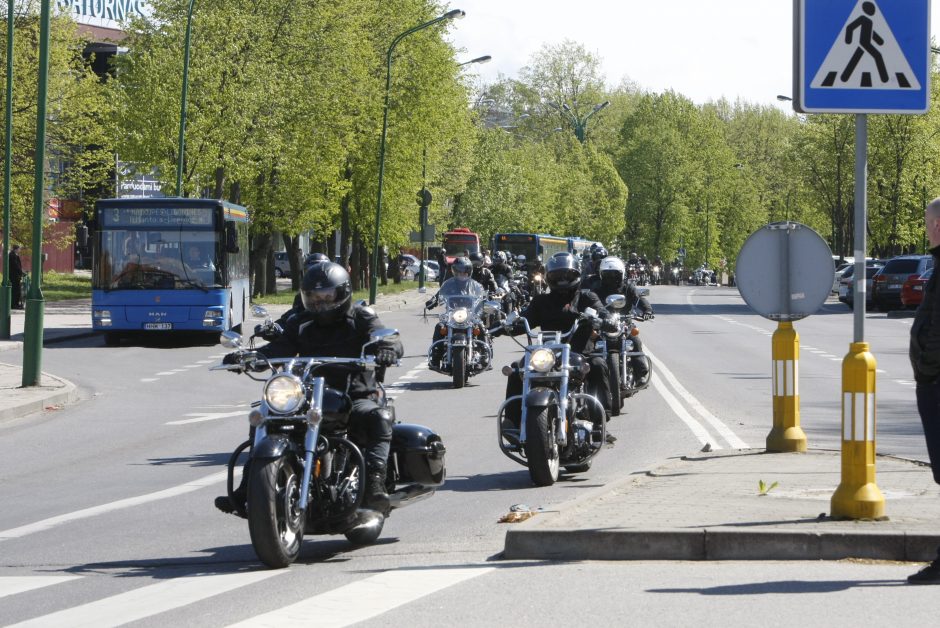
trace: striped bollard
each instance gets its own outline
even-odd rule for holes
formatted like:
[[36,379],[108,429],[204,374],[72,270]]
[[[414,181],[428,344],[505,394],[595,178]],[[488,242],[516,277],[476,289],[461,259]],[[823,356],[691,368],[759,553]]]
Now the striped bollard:
[[777,452],[805,452],[807,447],[806,437],[800,425],[798,380],[799,370],[799,337],[791,322],[778,322],[778,327],[772,339],[773,387],[773,427],[766,440],[766,450]]
[[831,517],[841,519],[881,519],[885,517],[884,497],[875,482],[875,456],[876,406],[875,402],[876,360],[870,352],[868,342],[853,342],[843,361],[842,374],[842,437],[841,482],[831,499]]

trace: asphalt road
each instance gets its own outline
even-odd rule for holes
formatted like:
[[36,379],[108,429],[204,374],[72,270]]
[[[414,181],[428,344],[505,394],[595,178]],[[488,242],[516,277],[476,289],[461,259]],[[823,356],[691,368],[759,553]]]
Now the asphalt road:
[[[400,420],[428,425],[441,434],[447,446],[448,482],[434,497],[394,513],[376,545],[353,550],[343,537],[307,537],[299,562],[286,571],[266,571],[255,558],[244,521],[215,511],[211,499],[224,490],[221,472],[231,450],[246,437],[248,405],[260,395],[260,385],[243,376],[207,370],[226,352],[220,347],[184,343],[139,343],[110,348],[94,337],[46,348],[43,368],[73,380],[82,390],[84,401],[63,409],[0,426],[5,451],[0,472],[0,570],[0,624],[95,626],[122,624],[224,626],[245,620],[249,625],[280,624],[303,618],[315,625],[343,625],[371,619],[373,624],[554,625],[591,619],[663,625],[694,618],[697,624],[747,624],[754,599],[759,599],[770,625],[836,623],[823,610],[839,608],[839,619],[896,620],[895,611],[865,608],[866,593],[875,586],[886,600],[905,605],[911,620],[927,616],[929,589],[894,586],[914,567],[894,564],[664,563],[532,563],[498,560],[506,525],[496,522],[514,503],[549,509],[630,473],[640,473],[668,458],[710,447],[762,446],[771,425],[770,343],[775,324],[750,313],[733,288],[653,287],[656,320],[641,324],[643,340],[654,357],[654,385],[627,401],[625,413],[609,424],[618,442],[603,451],[590,471],[544,488],[532,487],[526,470],[503,456],[496,445],[496,412],[506,384],[498,368],[519,357],[512,339],[497,338],[495,369],[472,379],[466,389],[452,391],[448,378],[422,368],[433,322],[412,308],[380,313],[385,324],[401,329],[407,356],[388,376]],[[811,448],[839,448],[841,361],[852,339],[852,316],[846,307],[832,301],[817,315],[795,324],[801,338],[800,388],[802,424]],[[866,320],[866,336],[878,361],[878,451],[925,459],[906,351],[910,319],[871,314]]]

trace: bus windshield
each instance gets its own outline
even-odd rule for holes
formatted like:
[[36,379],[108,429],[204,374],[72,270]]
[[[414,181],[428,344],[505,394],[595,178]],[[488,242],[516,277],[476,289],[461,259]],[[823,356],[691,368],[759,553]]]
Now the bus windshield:
[[124,289],[150,290],[155,289],[190,289],[194,287],[222,287],[223,281],[217,234],[213,231],[179,227],[165,230],[141,230],[118,228],[106,228],[101,230],[96,271],[93,278],[93,287],[101,290]]

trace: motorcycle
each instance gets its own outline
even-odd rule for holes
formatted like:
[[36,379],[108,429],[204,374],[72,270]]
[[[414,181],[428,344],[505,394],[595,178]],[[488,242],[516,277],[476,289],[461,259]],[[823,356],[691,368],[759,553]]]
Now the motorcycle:
[[651,267],[650,274],[650,285],[660,285],[662,282],[662,270],[660,264],[655,264]]
[[439,318],[435,335],[441,338],[432,342],[427,354],[429,369],[452,377],[454,388],[463,388],[470,377],[489,369],[493,360],[492,337],[484,322],[484,317],[497,316],[502,306],[499,302],[486,300],[486,292],[475,282],[470,282],[470,293],[458,292],[455,283],[450,287],[445,283],[434,299],[435,305],[443,300],[445,307]]
[[[398,330],[376,330],[359,358],[337,357],[303,357],[270,359],[243,345],[241,335],[230,330],[222,333],[222,345],[237,352],[237,363],[214,366],[211,370],[228,370],[247,374],[252,380],[264,382],[262,399],[253,403],[249,414],[250,438],[235,449],[228,463],[227,487],[230,500],[235,504],[234,479],[239,458],[248,449],[247,510],[236,514],[247,518],[252,545],[260,560],[272,568],[288,567],[298,557],[304,535],[342,534],[355,545],[367,545],[376,541],[382,531],[387,514],[361,508],[365,492],[366,465],[361,449],[346,429],[352,402],[345,390],[330,387],[318,372],[321,367],[348,370],[349,374],[377,369],[373,356],[365,356],[366,347],[397,338]],[[445,447],[440,436],[424,426],[394,422],[386,485],[391,511],[431,496],[445,482]],[[252,337],[277,337],[277,325],[267,320]],[[380,384],[380,404],[395,411]]]
[[[595,343],[596,350],[604,352],[608,367],[611,396],[611,416],[619,415],[625,399],[648,387],[652,374],[652,362],[648,355],[636,349],[635,339],[641,333],[635,322],[645,320],[642,316],[636,315],[636,302],[629,312],[620,312],[626,305],[626,298],[622,295],[610,295],[605,302],[607,307],[618,319],[618,330],[604,333],[604,340]],[[645,362],[648,373],[644,381],[638,383],[633,367],[633,360],[641,360]],[[638,297],[647,297],[650,291],[644,287],[637,290]]]
[[[502,402],[497,413],[498,443],[504,455],[528,468],[533,484],[546,487],[557,481],[562,465],[568,473],[584,472],[590,469],[593,459],[601,449],[607,437],[603,406],[596,397],[585,392],[585,378],[591,367],[584,357],[572,351],[568,342],[583,321],[598,323],[595,312],[589,307],[573,324],[567,332],[553,331],[533,332],[525,318],[511,314],[505,321],[506,328],[512,328],[517,320],[522,321],[529,342],[526,346],[516,341],[525,351],[523,363],[504,367],[501,372],[508,377],[515,374],[522,376],[522,394],[511,396]],[[504,418],[506,407],[512,403],[521,404],[521,420],[518,428]],[[591,420],[592,412],[594,417],[602,417],[597,423]]]

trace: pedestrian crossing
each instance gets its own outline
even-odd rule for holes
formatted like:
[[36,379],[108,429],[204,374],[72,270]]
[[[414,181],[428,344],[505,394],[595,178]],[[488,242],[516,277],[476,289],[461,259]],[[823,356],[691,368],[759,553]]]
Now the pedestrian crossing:
[[[433,566],[384,571],[325,592],[317,594],[279,609],[244,618],[231,626],[241,627],[307,625],[340,628],[373,618],[442,590],[493,571],[496,567],[476,566],[438,568]],[[149,618],[224,594],[290,574],[290,570],[260,570],[254,571],[179,577],[165,580],[68,608],[44,614],[41,607],[37,607],[37,616],[11,624],[5,624],[0,611],[0,624],[12,628],[45,628],[51,626],[67,626],[71,628],[110,628]],[[0,577],[0,599],[81,580],[83,576],[37,576]]]

